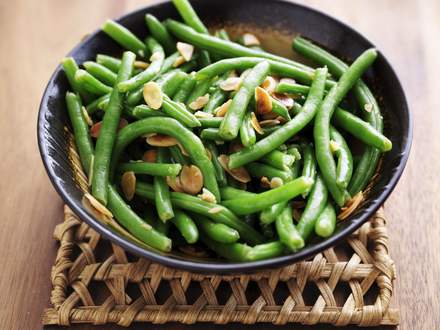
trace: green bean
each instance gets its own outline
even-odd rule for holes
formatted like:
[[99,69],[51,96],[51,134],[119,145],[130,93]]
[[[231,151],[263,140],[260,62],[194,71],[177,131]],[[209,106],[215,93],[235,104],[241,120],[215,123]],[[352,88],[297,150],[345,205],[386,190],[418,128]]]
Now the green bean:
[[276,203],[291,199],[301,194],[311,186],[314,182],[309,178],[301,177],[279,187],[260,193],[255,196],[223,201],[222,204],[233,212],[238,215],[242,215],[254,213],[265,209]]
[[254,128],[252,127],[250,111],[244,115],[242,126],[241,124],[239,131],[240,135],[240,139],[243,146],[250,146],[256,143],[256,134]]
[[[171,192],[171,201],[175,207],[205,216],[218,223],[222,223],[238,231],[241,239],[252,244],[258,244],[263,241],[263,237],[255,229],[239,219],[237,216],[228,209],[217,204],[215,204],[204,201],[197,197],[182,193],[175,192]],[[154,190],[152,186],[141,182],[136,182],[136,194],[147,199],[154,199]],[[212,211],[214,208],[215,212]]]
[[219,128],[220,125],[223,119],[223,117],[205,117],[207,118],[202,117],[197,119],[200,121],[202,129],[203,128]]
[[96,62],[99,64],[104,66],[109,69],[113,72],[117,74],[121,65],[121,59],[110,56],[103,54],[98,54],[96,57]]
[[188,76],[186,73],[179,70],[175,70],[177,71],[170,71],[167,73],[157,78],[156,81],[161,88],[163,92],[164,93],[171,98],[172,98],[179,89],[181,85],[184,80]]
[[274,98],[271,98],[272,102],[272,112],[277,114],[287,120],[291,120],[291,118],[289,112],[289,111],[281,102]]
[[61,62],[65,73],[73,92],[78,93],[86,102],[90,101],[93,97],[75,78],[76,73],[79,69],[79,68],[75,60],[71,57],[65,57]]
[[310,87],[304,85],[282,81],[275,87],[275,92],[279,93],[292,94],[308,94]]
[[175,162],[182,165],[188,165],[188,159],[183,154],[178,146],[173,146],[169,148],[170,153],[173,160]]
[[236,242],[240,237],[238,232],[230,227],[222,223],[216,223],[203,217],[199,216],[194,216],[193,218],[197,225],[203,232],[206,235],[210,238],[218,242],[224,243],[228,244]]
[[208,102],[203,109],[203,111],[209,113],[213,114],[215,110],[225,102],[227,98],[227,92],[223,91],[222,89],[217,87],[215,91],[210,95],[210,98]]
[[203,144],[199,138],[175,119],[163,117],[150,117],[152,118],[143,119],[130,124],[120,130],[115,142],[112,163],[112,173],[113,173],[118,160],[122,152],[127,145],[136,138],[140,136],[152,133],[158,133],[168,135],[176,138],[187,152],[194,163],[202,171],[204,182],[204,186],[215,195],[217,201],[220,201],[220,195],[216,179],[214,167],[208,157]]
[[256,160],[273,150],[277,148],[305,127],[314,117],[321,102],[324,91],[324,87],[327,74],[327,68],[316,69],[314,82],[312,84],[311,90],[303,107],[303,110],[291,120],[275,131],[259,141],[253,146],[245,148],[238,152],[231,155],[230,154],[229,167],[233,169]]
[[192,75],[188,75],[185,80],[181,84],[179,89],[173,97],[173,101],[177,102],[186,103],[186,101],[193,90],[196,84],[196,81]]
[[274,204],[267,208],[263,210],[260,214],[260,222],[262,225],[266,225],[270,224],[275,221],[278,215],[285,209],[288,204],[288,201],[284,201],[279,203]]
[[330,135],[331,139],[337,143],[338,149],[334,152],[337,158],[336,177],[336,183],[342,188],[347,188],[351,178],[353,170],[353,160],[351,152],[344,138],[335,128],[331,126],[330,129]]
[[373,49],[369,49],[359,56],[356,60],[341,77],[336,85],[332,87],[323,101],[317,114],[314,123],[314,129],[315,151],[317,162],[324,180],[333,198],[338,205],[343,206],[346,201],[348,193],[337,185],[336,180],[336,167],[330,147],[330,120],[334,110],[342,100],[351,88],[377,57],[377,51]]
[[[93,196],[106,206],[107,202],[109,173],[110,162],[118,128],[122,107],[123,96],[117,89],[113,89],[110,96],[110,100],[105,112],[101,127],[99,136],[96,142],[95,158],[93,163],[92,192]],[[129,78],[132,71],[135,58],[135,54],[128,51],[123,54],[121,69],[120,70],[117,77],[117,83],[125,80]]]
[[219,128],[219,133],[222,138],[226,140],[231,140],[237,137],[246,110],[250,100],[254,93],[255,88],[261,84],[267,75],[269,70],[270,65],[267,61],[263,61],[255,66],[244,79],[239,89],[233,98],[231,103],[228,108],[228,110]]
[[217,141],[221,141],[224,140],[220,137],[219,130],[218,128],[204,128],[200,133],[200,138],[203,140]]
[[154,16],[150,14],[145,14],[145,20],[148,27],[152,36],[163,46],[167,54],[170,54],[176,51],[176,43],[163,24]]
[[250,253],[251,247],[245,244],[240,243],[236,243],[228,244],[218,242],[204,235],[201,235],[201,239],[208,248],[212,250],[218,255],[224,258],[232,261],[241,262],[248,261],[248,254]]
[[161,74],[165,73],[174,68],[173,66],[176,60],[180,57],[180,53],[179,52],[175,52],[165,58],[161,69],[159,73],[160,74]]
[[217,31],[216,32],[216,36],[221,39],[224,40],[230,40],[230,38],[228,33],[225,29],[221,29]]
[[89,103],[86,107],[86,109],[89,115],[93,114],[94,113],[100,109],[99,107],[100,103],[104,102],[108,103],[109,97],[110,99],[110,94],[107,94],[100,97]]
[[190,128],[195,127],[201,126],[200,121],[189,111],[188,111],[184,105],[173,101],[165,96],[162,106],[162,111],[169,116],[176,119],[184,125],[190,127]]
[[[303,164],[302,175],[310,178],[314,180],[316,176],[317,172],[316,167],[316,160],[313,147],[311,143],[303,142],[301,144]],[[306,191],[303,197],[307,196],[310,190]]]
[[170,220],[176,227],[184,238],[188,244],[193,244],[198,241],[199,236],[199,232],[197,227],[195,223],[192,218],[182,211],[178,209],[174,211],[175,215],[174,218],[170,219]]
[[132,114],[135,118],[140,119],[148,118],[149,117],[162,117],[166,116],[166,114],[159,110],[155,110],[145,105],[139,105],[134,108],[133,109]]
[[92,141],[90,137],[88,124],[84,118],[81,102],[79,96],[71,92],[67,92],[65,98],[68,112],[69,116],[73,129],[73,134],[75,139],[75,143],[78,149],[83,169],[86,174],[88,174],[92,164],[94,155],[94,150]]
[[80,69],[76,71],[75,75],[75,79],[84,89],[90,93],[98,95],[102,95],[110,93],[112,91],[112,87],[106,85],[97,79],[85,70]]
[[266,177],[270,179],[278,177],[279,178],[285,183],[290,181],[292,180],[292,176],[290,171],[288,170],[281,170],[277,168],[273,167],[269,165],[255,162],[246,165],[246,168],[250,175],[257,178]]
[[124,92],[131,91],[142,86],[147,82],[154,78],[159,72],[164,60],[165,55],[162,47],[155,39],[151,37],[146,37],[146,44],[152,55],[151,58],[152,62],[146,69],[137,75],[123,82],[118,83],[117,87],[120,92]]
[[202,81],[198,81],[194,88],[187,98],[186,103],[188,106],[193,102],[199,97],[205,95],[208,91],[208,90],[212,83],[212,79],[207,79]]
[[317,235],[326,238],[332,235],[335,229],[336,225],[336,213],[334,208],[329,201],[316,220],[315,227],[315,231]]
[[220,188],[220,192],[223,200],[227,200],[236,199],[244,197],[251,197],[256,195],[256,193],[255,193],[240,189],[229,186],[225,186]]
[[209,152],[211,156],[211,160],[215,171],[217,181],[220,187],[221,186],[225,186],[227,183],[226,175],[225,172],[218,159],[219,154],[217,148],[215,144],[211,142],[205,142],[205,146],[206,148]]
[[122,172],[132,171],[136,174],[145,174],[155,176],[169,176],[173,177],[178,176],[182,168],[183,167],[179,164],[156,163],[146,162],[141,162],[135,161],[133,162],[123,163],[118,166],[118,170]]
[[285,250],[284,244],[283,244],[279,241],[273,241],[275,242],[271,242],[257,245],[251,248],[247,255],[247,260],[250,261],[255,261],[268,259],[273,258],[280,256],[284,254]]
[[320,175],[317,175],[315,182],[308,196],[307,203],[305,208],[296,227],[296,228],[305,241],[307,240],[315,227],[315,223],[318,217],[324,209],[327,202],[328,192],[324,182]]
[[295,161],[295,157],[286,153],[282,152],[278,150],[273,150],[261,158],[260,161],[280,170],[284,171],[290,168],[290,167]]
[[108,208],[123,226],[135,237],[146,244],[161,251],[167,252],[171,251],[172,245],[172,241],[167,237],[157,231],[145,222],[128,206],[117,192],[115,188],[110,185],[108,187]]
[[111,20],[107,20],[102,27],[102,30],[109,36],[123,47],[128,50],[129,50],[142,57],[144,57],[147,50],[145,44],[134,35],[133,33],[123,26],[116,22]]
[[[156,208],[159,218],[164,222],[174,217],[174,213],[170,197],[170,193],[169,188],[164,177],[156,176],[154,178],[155,204]],[[158,148],[156,161],[159,163],[166,163],[167,155],[166,149],[162,148]]]
[[91,61],[87,61],[83,63],[83,65],[88,73],[89,73],[105,84],[111,86],[113,86],[116,80],[117,74],[112,71],[104,66],[95,62]]
[[304,247],[304,241],[298,232],[293,223],[292,210],[289,204],[283,210],[276,218],[275,224],[278,235],[281,242],[293,252],[295,252]]

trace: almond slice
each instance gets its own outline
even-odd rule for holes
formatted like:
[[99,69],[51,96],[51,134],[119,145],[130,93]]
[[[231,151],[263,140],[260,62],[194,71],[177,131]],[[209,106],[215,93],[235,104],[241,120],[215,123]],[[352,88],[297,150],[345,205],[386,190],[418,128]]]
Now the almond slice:
[[150,162],[152,163],[156,162],[157,156],[157,151],[153,149],[149,149],[151,150],[147,150],[143,155],[142,160],[146,162]]
[[184,156],[189,156],[188,152],[186,150],[182,145],[183,144],[178,143],[178,146],[181,152]]
[[151,62],[159,60],[163,60],[164,58],[164,57],[163,53],[159,52],[155,52],[151,55],[150,60]]
[[210,150],[206,148],[205,149],[206,153],[210,161],[212,160],[212,154]]
[[206,95],[200,96],[194,101],[189,104],[189,107],[193,110],[197,110],[201,109],[208,103],[210,94],[209,96],[208,92]]
[[195,117],[200,118],[212,118],[214,115],[212,113],[208,113],[203,111],[196,111],[194,114]]
[[282,179],[278,177],[273,177],[270,181],[270,188],[272,189],[282,186],[284,183]]
[[288,109],[292,108],[294,104],[294,100],[289,96],[285,94],[275,93],[273,93],[272,96],[277,100],[280,102]]
[[213,214],[221,212],[224,208],[221,206],[216,206],[208,210],[208,213]]
[[263,127],[273,127],[280,124],[281,122],[277,119],[270,119],[268,120],[264,120],[259,122],[260,126]]
[[88,125],[88,126],[92,126],[93,124],[93,122],[87,111],[87,110],[83,105],[81,108],[82,114],[84,119]]
[[144,69],[148,68],[150,64],[146,62],[137,60],[138,61],[134,61],[134,68],[140,69]]
[[166,182],[167,184],[173,191],[178,192],[184,192],[183,188],[179,177],[175,177],[167,176],[166,178]]
[[94,210],[103,215],[109,217],[113,217],[113,214],[103,205],[94,197],[91,194],[87,193],[82,197],[84,198],[88,201],[93,208]]
[[217,203],[215,195],[207,189],[205,188],[202,189],[202,194],[197,195],[201,200],[216,204]]
[[225,116],[232,101],[232,99],[230,99],[228,100],[220,106],[215,109],[214,112],[217,117],[223,117]]
[[225,91],[234,91],[238,89],[240,87],[242,80],[240,77],[230,77],[220,82],[219,85],[220,88]]
[[229,156],[225,155],[226,154],[221,154],[218,158],[219,162],[226,172],[232,176],[235,179],[240,182],[245,183],[251,181],[251,177],[247,171],[244,167],[239,167],[234,169],[230,169],[228,165],[229,161]]
[[136,181],[136,177],[133,171],[127,171],[129,172],[124,172],[121,178],[121,185],[122,191],[127,200],[130,201],[133,199],[135,193]]
[[263,82],[260,86],[264,89],[269,93],[273,93],[275,90],[278,83],[277,83],[276,79],[271,76],[267,76]]
[[155,82],[150,81],[144,85],[143,92],[143,96],[146,103],[149,107],[155,110],[159,109],[162,105],[163,101],[163,93],[160,86]]
[[265,133],[264,132],[258,121],[258,120],[254,112],[251,112],[251,124],[254,129],[257,133],[261,135]]
[[373,105],[369,103],[366,103],[364,106],[364,110],[368,112],[371,112],[373,109]]
[[296,81],[294,79],[290,78],[281,78],[280,80],[280,84],[282,81],[282,83],[295,84],[296,84]]
[[194,50],[194,46],[190,44],[182,42],[177,42],[176,47],[178,51],[181,55],[187,62],[191,60]]
[[260,42],[256,36],[250,33],[246,33],[242,35],[243,43],[246,46],[255,46],[260,45]]
[[202,173],[198,167],[194,165],[183,165],[180,175],[180,179],[181,185],[184,191],[189,194],[194,195],[200,192],[203,186],[203,177]]
[[337,215],[338,220],[344,220],[352,214],[361,203],[364,199],[363,192],[361,191],[348,201],[345,206],[341,208],[341,212]]
[[340,148],[340,146],[336,141],[332,140],[330,140],[329,147],[330,145],[330,150],[332,153],[333,154],[337,152]]
[[[99,134],[102,124],[101,120],[100,122],[94,123],[90,128],[90,136],[95,138],[99,137]],[[118,125],[118,131],[128,125],[128,121],[124,118],[121,118]]]
[[165,135],[159,134],[154,134],[156,135],[151,135],[146,138],[146,142],[150,145],[158,147],[169,147],[174,146],[178,144],[178,141],[173,137]]
[[184,63],[186,63],[186,62],[183,56],[178,56],[180,57],[177,57],[175,61],[174,61],[172,66],[175,68],[177,68],[178,67]]
[[258,114],[263,114],[270,113],[272,110],[272,100],[268,92],[264,89],[259,86],[255,88],[255,90],[256,110]]
[[265,176],[263,176],[262,178],[261,176],[260,182],[262,187],[265,188],[271,188],[270,180]]

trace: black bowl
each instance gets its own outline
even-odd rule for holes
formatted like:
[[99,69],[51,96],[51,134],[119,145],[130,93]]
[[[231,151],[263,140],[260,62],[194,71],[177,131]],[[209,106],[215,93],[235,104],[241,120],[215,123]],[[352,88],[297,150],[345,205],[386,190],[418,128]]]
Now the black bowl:
[[[40,152],[48,174],[54,186],[63,199],[77,215],[105,237],[135,254],[165,265],[190,271],[215,273],[250,272],[290,264],[310,257],[336,244],[354,231],[370,218],[391,193],[402,173],[409,154],[412,132],[411,118],[403,90],[397,76],[384,56],[380,54],[373,66],[366,74],[366,80],[381,88],[376,91],[385,119],[385,133],[393,141],[393,150],[383,155],[381,170],[376,183],[369,194],[365,203],[345,221],[338,224],[337,230],[333,236],[327,239],[313,242],[301,251],[290,255],[257,262],[233,263],[220,260],[197,260],[182,256],[177,253],[165,254],[144,248],[114,231],[94,218],[81,204],[82,193],[73,177],[73,168],[67,152],[68,148],[64,128],[69,125],[65,107],[64,94],[69,87],[62,68],[58,66],[50,79],[41,102],[38,121],[38,137]],[[209,26],[226,24],[233,27],[242,26],[252,28],[281,31],[280,35],[293,35],[298,33],[317,42],[342,57],[350,59],[354,58],[366,49],[373,46],[367,39],[346,25],[322,13],[306,7],[282,1],[254,0],[197,0],[192,2],[203,21]],[[72,50],[69,55],[74,57],[80,63],[94,58],[97,53],[120,53],[121,49],[101,31],[96,31]],[[122,17],[118,21],[142,38],[147,32],[144,21],[144,13],[151,13],[162,19],[170,17],[178,18],[177,12],[169,1],[138,10]]]

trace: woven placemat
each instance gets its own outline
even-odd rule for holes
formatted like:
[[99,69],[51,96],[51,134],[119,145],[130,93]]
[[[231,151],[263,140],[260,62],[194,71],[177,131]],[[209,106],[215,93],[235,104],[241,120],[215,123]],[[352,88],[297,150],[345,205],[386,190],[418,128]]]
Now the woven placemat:
[[128,327],[133,322],[150,322],[155,323],[178,322],[189,324],[197,322],[211,322],[221,324],[232,322],[251,324],[258,322],[269,322],[274,324],[299,323],[312,325],[319,323],[339,325],[356,324],[362,326],[398,324],[398,310],[389,307],[395,273],[394,263],[388,253],[388,239],[385,219],[382,210],[343,243],[315,256],[313,260],[305,261],[283,268],[249,275],[237,275],[227,276],[195,274],[168,268],[131,255],[103,238],[86,224],[80,221],[69,208],[65,206],[65,220],[56,227],[54,234],[60,245],[51,274],[52,288],[50,301],[52,306],[44,311],[42,320],[44,325],[69,325],[75,323],[105,324],[112,323]]

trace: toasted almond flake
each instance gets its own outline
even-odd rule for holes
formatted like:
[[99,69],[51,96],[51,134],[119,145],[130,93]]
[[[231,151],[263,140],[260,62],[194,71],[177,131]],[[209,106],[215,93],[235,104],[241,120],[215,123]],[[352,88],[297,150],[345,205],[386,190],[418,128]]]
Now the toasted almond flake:
[[278,116],[274,119],[277,120],[281,123],[280,124],[286,123],[284,122],[287,122],[287,119],[280,116]]
[[330,144],[329,142],[331,152],[334,153],[335,153],[340,149],[340,145],[335,141],[334,140],[330,140]]
[[277,119],[270,119],[268,120],[264,120],[260,122],[259,123],[261,127],[273,127],[280,124],[281,122]]
[[348,201],[345,206],[341,208],[341,212],[337,215],[338,220],[344,220],[352,214],[361,203],[364,199],[363,192],[361,191]]
[[101,121],[92,125],[90,129],[90,136],[94,138],[97,138],[99,135],[100,130],[102,123]]
[[189,104],[189,107],[193,110],[198,110],[203,108],[208,102],[210,97],[208,93],[206,95],[200,96],[194,101]]
[[216,204],[217,203],[215,195],[207,189],[205,188],[202,189],[202,194],[196,196],[203,200],[208,202]]
[[173,191],[178,192],[184,192],[181,182],[179,177],[175,177],[167,176],[166,178],[166,182],[167,184]]
[[194,46],[190,44],[182,42],[177,42],[176,47],[178,51],[181,55],[187,62],[191,60],[194,50]]
[[146,162],[150,162],[152,163],[156,162],[157,156],[157,151],[153,149],[149,149],[151,150],[147,150],[143,155],[142,160]]
[[218,158],[219,162],[224,169],[229,174],[235,179],[240,182],[245,183],[246,183],[252,180],[249,174],[246,169],[242,166],[234,169],[230,169],[228,164],[229,162],[229,156],[225,155],[226,154],[221,154]]
[[84,196],[85,200],[86,198],[90,204],[96,211],[105,216],[109,217],[113,217],[113,215],[109,210],[90,194],[88,193],[87,192]]
[[260,45],[260,42],[256,36],[250,33],[246,33],[242,35],[243,43],[246,46],[255,46]]
[[184,156],[189,156],[188,152],[186,150],[182,145],[183,144],[178,143],[178,146],[181,152]]
[[121,185],[122,191],[127,200],[130,201],[133,199],[135,192],[136,181],[136,177],[133,171],[127,171],[129,172],[124,172],[121,178]]
[[238,89],[240,87],[242,80],[240,77],[230,77],[225,80],[219,83],[219,86],[222,90],[227,91],[234,91]]
[[257,133],[261,135],[265,133],[264,132],[258,121],[258,120],[254,112],[251,112],[251,124],[254,129]]
[[203,111],[196,111],[194,114],[195,117],[200,118],[212,118],[214,115],[212,113],[208,113]]
[[94,160],[94,155],[92,155],[91,158],[89,171],[88,180],[88,186],[90,187],[92,184],[93,176]]
[[134,61],[134,68],[140,69],[144,69],[148,68],[150,64],[146,62],[142,61]]
[[261,114],[270,113],[272,110],[272,100],[268,92],[264,89],[258,86],[255,89],[256,113]]
[[183,165],[180,175],[180,179],[181,185],[184,191],[189,194],[194,195],[200,192],[203,186],[203,177],[202,173],[198,167],[194,165]]
[[293,219],[297,222],[299,222],[300,218],[301,218],[302,212],[298,209],[293,209],[292,212]]
[[264,89],[269,93],[273,93],[277,85],[277,82],[275,78],[271,76],[267,76],[263,82],[260,86]]
[[220,106],[215,109],[214,112],[217,117],[224,117],[226,114],[231,103],[232,103],[232,99],[230,99],[228,100]]
[[143,96],[145,101],[148,106],[155,110],[159,109],[162,105],[163,99],[163,93],[160,86],[155,82],[150,81],[144,85],[143,92]]
[[158,147],[169,147],[174,146],[178,144],[178,141],[173,137],[165,135],[159,134],[155,134],[155,135],[147,137],[146,142],[150,145]]
[[294,79],[290,78],[281,78],[280,80],[280,84],[282,81],[282,83],[295,84],[296,84],[296,81]]
[[178,56],[180,57],[177,57],[175,61],[174,61],[172,66],[175,68],[179,67],[181,65],[186,62],[183,56]]
[[289,96],[285,94],[275,93],[273,93],[272,96],[277,100],[280,102],[288,109],[292,108],[294,104],[294,99]]
[[273,189],[279,187],[283,185],[283,180],[281,178],[277,177],[273,177],[270,181],[270,188]]
[[262,187],[265,188],[271,188],[270,180],[265,176],[263,176],[262,178],[261,176],[260,182]]
[[241,142],[240,140],[234,140],[230,142],[228,150],[230,154],[235,153],[243,149],[244,147]]
[[367,102],[364,106],[364,110],[368,112],[370,112],[374,109],[373,108],[372,104],[368,103]]
[[224,208],[220,206],[216,206],[208,210],[208,213],[213,214],[221,212],[223,209]]
[[83,117],[86,122],[89,125],[87,126],[92,126],[93,124],[93,122],[88,113],[86,108],[83,105],[81,108]]
[[210,161],[211,159],[212,161],[212,154],[210,150],[206,148],[205,149],[206,153]]
[[159,52],[155,52],[151,55],[150,60],[151,62],[159,60],[162,60],[164,57],[163,53]]

